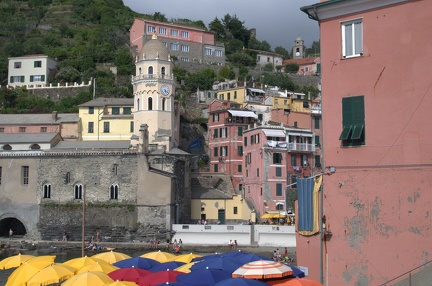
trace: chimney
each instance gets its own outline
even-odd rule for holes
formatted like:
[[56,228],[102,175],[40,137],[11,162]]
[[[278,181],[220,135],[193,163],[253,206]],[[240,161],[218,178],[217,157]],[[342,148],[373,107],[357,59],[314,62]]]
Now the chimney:
[[142,124],[140,125],[139,134],[140,134],[139,141],[139,149],[142,153],[146,153],[148,152],[149,142],[148,125],[146,124]]
[[52,119],[53,121],[57,121],[58,119],[58,112],[57,111],[53,111],[52,114]]

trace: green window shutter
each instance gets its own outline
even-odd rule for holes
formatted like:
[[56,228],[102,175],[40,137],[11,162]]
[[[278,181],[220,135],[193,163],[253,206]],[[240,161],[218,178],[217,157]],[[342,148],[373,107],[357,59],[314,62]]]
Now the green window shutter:
[[12,76],[10,76],[10,83],[14,83],[14,77]]
[[315,136],[315,144],[316,146],[320,146],[320,136],[316,135]]
[[34,76],[32,74],[30,77],[30,82],[33,82],[34,80]]
[[212,137],[217,138],[218,138],[218,130],[216,127],[214,130],[214,136]]
[[320,121],[318,117],[315,117],[314,122],[314,128],[316,129],[320,129]]
[[244,146],[247,146],[248,141],[247,143],[247,137],[244,137]]
[[208,98],[211,98],[211,92],[208,92]]
[[237,97],[237,91],[234,91],[234,99],[238,98]]
[[292,154],[294,155],[291,155],[291,165],[293,166],[297,166],[297,158],[296,154]]
[[242,136],[243,134],[243,127],[242,126],[238,126],[238,136]]
[[214,147],[214,156],[217,157],[218,155],[218,148],[216,147]]
[[276,177],[281,177],[282,175],[282,168],[280,167],[276,167]]
[[218,171],[218,164],[215,164],[214,167],[214,172],[217,173]]
[[21,76],[20,78],[20,82],[25,82],[25,76]]
[[276,196],[282,196],[282,184],[276,184]]
[[41,81],[45,81],[45,75],[41,75]]
[[258,114],[258,120],[261,121],[263,120],[263,114]]
[[238,172],[241,173],[242,171],[242,165],[238,165]]
[[348,139],[351,132],[352,126],[350,125],[346,126],[344,126],[341,134],[339,138],[339,140],[346,140]]
[[365,125],[354,125],[354,127],[352,133],[351,139],[356,140],[360,139],[361,137],[364,126]]
[[241,156],[243,155],[243,146],[238,146],[238,155]]
[[317,71],[315,72],[320,73],[321,73],[321,63],[317,63]]

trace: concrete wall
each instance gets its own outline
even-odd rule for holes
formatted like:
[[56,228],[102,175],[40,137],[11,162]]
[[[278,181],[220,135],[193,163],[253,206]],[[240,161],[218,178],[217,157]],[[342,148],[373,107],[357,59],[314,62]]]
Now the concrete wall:
[[228,244],[229,240],[237,240],[239,245],[249,245],[256,244],[259,246],[273,246],[296,247],[295,230],[295,226],[251,225],[183,225],[177,224],[173,226],[173,239],[182,239],[183,243],[192,244],[221,245]]

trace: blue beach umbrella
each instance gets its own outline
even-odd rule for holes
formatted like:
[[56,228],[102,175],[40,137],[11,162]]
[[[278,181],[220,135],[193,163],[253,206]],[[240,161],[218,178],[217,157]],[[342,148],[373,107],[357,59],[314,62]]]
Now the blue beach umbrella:
[[271,258],[256,254],[240,252],[236,255],[231,257],[231,258],[236,260],[242,263],[242,265],[251,262],[261,260],[272,260]]
[[155,260],[149,258],[137,257],[134,257],[126,259],[117,262],[113,264],[115,266],[121,268],[127,268],[134,267],[147,270],[151,268],[160,264],[162,264],[161,263]]
[[289,266],[293,271],[293,274],[290,276],[295,277],[301,278],[305,277],[305,273],[297,267],[290,265],[285,263],[285,265]]
[[232,274],[218,269],[205,269],[203,270],[196,270],[189,272],[191,273],[183,274],[177,276],[177,281],[186,284],[190,286],[202,286],[213,285],[223,280],[232,278]]
[[231,278],[229,279],[223,280],[215,284],[215,286],[264,286],[268,285],[268,284],[258,280],[242,278]]
[[173,270],[185,264],[184,262],[172,261],[169,262],[161,263],[160,264],[153,267],[149,269],[152,272],[156,272],[169,270]]
[[192,272],[196,270],[213,269],[218,269],[231,273],[235,271],[237,269],[245,263],[238,262],[235,258],[225,257],[217,257],[215,258],[211,258],[200,261],[195,264],[190,268]]

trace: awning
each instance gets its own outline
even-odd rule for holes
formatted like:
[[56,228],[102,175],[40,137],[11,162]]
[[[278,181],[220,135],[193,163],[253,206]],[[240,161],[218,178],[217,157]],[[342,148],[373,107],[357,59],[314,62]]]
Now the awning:
[[314,136],[310,133],[302,133],[288,132],[288,135],[291,136],[295,136],[308,137],[312,137]]
[[250,90],[252,92],[261,93],[265,94],[265,91],[260,89],[250,88],[247,89]]
[[269,214],[265,214],[261,216],[261,218],[266,219],[281,218],[285,218],[286,216],[285,214],[273,213],[275,214],[267,213]]
[[275,130],[271,129],[264,129],[263,131],[267,138],[268,137],[284,137],[286,136],[284,132],[282,131],[284,130],[280,130],[276,129]]
[[250,111],[231,110],[228,110],[228,111],[232,116],[241,117],[247,117],[258,118],[258,117],[254,112]]

